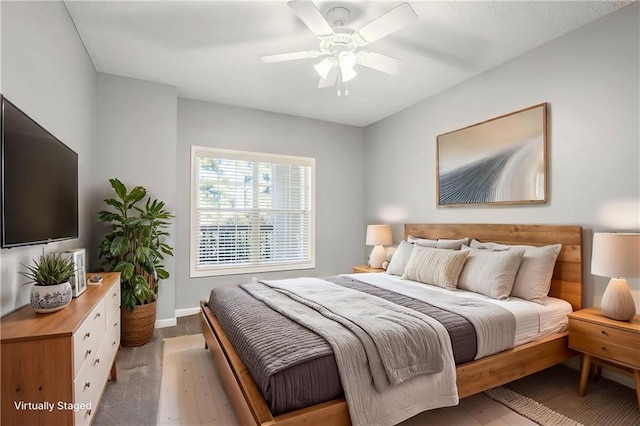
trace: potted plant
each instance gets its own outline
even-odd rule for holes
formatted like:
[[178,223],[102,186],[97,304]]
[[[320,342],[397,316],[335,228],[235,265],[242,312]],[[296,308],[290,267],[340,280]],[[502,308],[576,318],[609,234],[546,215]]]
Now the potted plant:
[[112,211],[103,210],[99,212],[99,221],[111,224],[111,232],[104,237],[99,250],[100,257],[108,271],[121,272],[121,343],[125,346],[139,346],[148,342],[152,337],[155,325],[158,284],[160,280],[168,278],[169,274],[164,267],[164,255],[173,256],[173,248],[164,241],[171,235],[166,230],[170,225],[170,219],[174,216],[164,208],[166,203],[147,197],[147,190],[139,185],[129,191],[120,180],[113,178],[109,180],[116,197],[106,199],[105,203],[112,207]]
[[57,253],[51,253],[49,254],[40,256],[39,260],[34,260],[34,266],[23,265],[28,269],[19,273],[30,280],[29,282],[34,284],[31,288],[30,299],[30,303],[33,309],[39,313],[49,313],[61,310],[71,302],[72,296],[72,289],[69,280],[75,273],[75,264],[71,258],[64,257]]

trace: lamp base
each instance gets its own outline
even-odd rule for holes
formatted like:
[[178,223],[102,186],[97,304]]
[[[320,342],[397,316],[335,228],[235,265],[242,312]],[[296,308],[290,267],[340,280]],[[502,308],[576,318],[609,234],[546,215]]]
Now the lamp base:
[[369,261],[369,265],[373,268],[381,269],[383,264],[387,259],[387,255],[385,250],[382,245],[376,245],[372,251],[370,257]]
[[626,279],[622,278],[611,278],[611,279],[603,295],[601,302],[601,308],[605,316],[612,319],[622,321],[630,321],[636,314],[636,309],[633,298],[629,289]]

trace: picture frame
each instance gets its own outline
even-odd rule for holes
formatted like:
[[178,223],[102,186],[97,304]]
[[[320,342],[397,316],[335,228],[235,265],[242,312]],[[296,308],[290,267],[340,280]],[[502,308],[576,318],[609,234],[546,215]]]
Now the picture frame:
[[542,103],[437,136],[436,149],[436,202],[439,207],[547,203],[547,103]]
[[79,248],[60,252],[61,255],[69,257],[73,260],[75,266],[74,268],[76,272],[69,279],[72,289],[72,297],[75,298],[79,297],[87,289],[86,268],[85,264],[86,256],[86,252],[84,248]]

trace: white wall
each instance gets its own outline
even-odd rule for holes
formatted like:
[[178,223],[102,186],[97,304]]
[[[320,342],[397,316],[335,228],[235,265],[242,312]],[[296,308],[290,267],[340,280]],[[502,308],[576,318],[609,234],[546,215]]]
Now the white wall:
[[[97,248],[108,227],[97,220],[97,212],[107,207],[102,200],[114,194],[107,179],[114,177],[122,181],[129,189],[138,185],[146,188],[150,196],[165,202],[169,211],[176,213],[176,142],[177,92],[175,87],[146,81],[98,73],[97,82],[97,145],[95,151],[93,175],[96,190],[93,197],[94,227],[91,264],[97,266]],[[157,314],[158,321],[169,320],[169,326],[174,318],[176,283],[174,258],[168,257],[165,263],[171,278],[160,281]],[[175,237],[175,224],[167,230]],[[166,241],[174,246],[174,237]]]
[[[365,128],[365,203],[366,221],[394,223],[394,240],[399,241],[403,235],[401,223],[413,222],[578,224],[584,227],[584,306],[598,306],[609,279],[590,275],[592,232],[602,230],[640,230],[640,30],[640,4],[635,3],[568,34],[505,64]],[[545,204],[474,208],[437,208],[435,196],[435,144],[437,135],[542,102],[548,102],[549,202]],[[640,307],[640,281],[630,280],[637,306]],[[605,371],[608,376],[631,386],[633,381]]]
[[234,275],[221,277],[189,278],[189,218],[190,146],[195,145],[251,151],[304,156],[316,158],[316,270],[292,271],[277,273],[252,274],[259,277],[269,279],[299,276],[302,272],[310,277],[349,272],[353,264],[362,263],[364,236],[363,129],[354,127],[266,112],[184,99],[178,99],[178,160],[177,173],[178,191],[176,268],[178,284],[176,307],[182,309],[197,307],[200,299],[208,299],[209,291],[215,286],[245,283],[251,281],[251,275]]
[[[365,128],[365,209],[367,222],[393,222],[395,241],[402,239],[402,222],[524,223],[575,224],[585,227],[585,306],[598,305],[608,280],[590,276],[589,269],[592,230],[613,229],[639,230],[640,220],[639,46],[639,4],[635,3],[583,27],[503,65]],[[549,146],[549,203],[533,205],[493,207],[437,208],[435,198],[435,143],[437,135],[542,102],[548,102]]]
[[0,254],[1,300],[0,312],[1,316],[28,303],[29,286],[21,286],[26,280],[17,274],[23,268],[20,264],[28,264],[44,250],[48,252],[79,247],[88,247],[91,221],[92,163],[96,129],[95,119],[96,115],[95,70],[77,34],[64,5],[60,2],[0,2],[2,51],[0,65],[2,69],[1,78],[2,93],[31,117],[78,153],[79,181],[79,238],[62,242],[31,247],[2,250]]

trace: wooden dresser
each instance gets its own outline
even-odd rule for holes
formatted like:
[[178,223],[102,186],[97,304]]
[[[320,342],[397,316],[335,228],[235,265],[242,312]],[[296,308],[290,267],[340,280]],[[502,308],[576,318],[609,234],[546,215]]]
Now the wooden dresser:
[[115,359],[120,341],[120,273],[103,273],[103,283],[99,286],[88,286],[86,291],[60,311],[48,314],[37,314],[30,306],[26,306],[0,319],[1,331],[1,425],[79,425],[91,423],[107,381],[116,378]]

